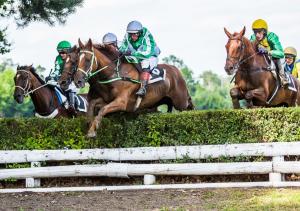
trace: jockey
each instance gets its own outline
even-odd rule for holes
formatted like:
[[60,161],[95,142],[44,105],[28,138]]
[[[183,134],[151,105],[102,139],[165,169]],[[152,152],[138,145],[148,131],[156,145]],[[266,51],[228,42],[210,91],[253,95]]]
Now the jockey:
[[291,74],[296,78],[300,79],[300,60],[298,60],[296,59],[297,55],[297,52],[295,48],[293,47],[288,47],[284,49],[285,60],[285,64],[284,69],[285,71]]
[[266,21],[262,19],[258,19],[253,22],[252,27],[254,34],[250,36],[252,37],[250,39],[252,42],[257,41],[258,43],[258,53],[261,54],[266,54],[271,56],[276,65],[281,81],[282,86],[285,87],[288,85],[288,81],[285,75],[283,67],[280,61],[281,58],[284,58],[284,54],[283,49],[279,40],[279,38],[275,33],[271,32],[268,31],[268,26]]
[[143,27],[141,23],[137,21],[131,21],[127,27],[127,32],[122,43],[120,48],[120,52],[127,56],[131,56],[135,58],[141,64],[142,70],[140,74],[141,86],[139,90],[138,90],[136,94],[141,97],[145,96],[146,92],[146,88],[149,80],[151,71],[157,66],[158,62],[158,55],[161,53],[155,42],[152,35],[147,28]]
[[117,36],[113,33],[107,33],[103,36],[102,41],[102,43],[106,45],[111,45],[115,47],[117,49],[118,49]]
[[[55,64],[54,71],[50,73],[50,75],[46,78],[47,84],[54,85],[52,86],[57,86],[57,82],[59,79],[61,75],[64,68],[64,64],[66,59],[67,59],[67,55],[70,51],[71,50],[71,46],[70,42],[64,40],[64,41],[59,42],[57,46],[57,50],[59,54],[56,58],[55,60]],[[69,87],[65,92],[69,101],[69,104],[72,109],[75,109],[75,99],[74,99],[77,92],[78,91],[74,83],[72,82],[69,86]]]

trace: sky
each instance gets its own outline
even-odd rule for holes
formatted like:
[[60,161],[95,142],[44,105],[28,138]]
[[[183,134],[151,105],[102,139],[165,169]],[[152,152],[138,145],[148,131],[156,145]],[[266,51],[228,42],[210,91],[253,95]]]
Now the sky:
[[95,42],[101,42],[104,34],[108,32],[115,33],[121,42],[125,34],[127,24],[133,20],[138,20],[152,33],[157,44],[161,50],[160,60],[172,54],[182,59],[187,66],[193,70],[195,78],[206,70],[211,70],[220,75],[226,75],[224,68],[226,55],[225,46],[227,38],[224,32],[224,26],[231,32],[240,31],[246,25],[246,36],[250,38],[252,22],[259,18],[265,19],[268,23],[270,31],[275,32],[279,37],[283,47],[292,46],[296,48],[300,47],[299,21],[300,17],[299,7],[295,0],[263,0],[257,1],[229,0],[223,1],[217,0],[109,0],[85,0],[83,6],[77,9],[76,13],[69,16],[65,25],[58,25],[51,27],[45,23],[32,23],[27,27],[18,29],[12,20],[0,20],[1,26],[8,26],[8,37],[13,43],[13,48],[10,54],[1,55],[0,59],[9,58],[21,65],[33,64],[35,66],[40,65],[47,68],[47,72],[54,67],[54,61],[57,54],[56,49],[57,43],[62,40],[67,40],[76,45],[79,37],[84,42],[90,38]]

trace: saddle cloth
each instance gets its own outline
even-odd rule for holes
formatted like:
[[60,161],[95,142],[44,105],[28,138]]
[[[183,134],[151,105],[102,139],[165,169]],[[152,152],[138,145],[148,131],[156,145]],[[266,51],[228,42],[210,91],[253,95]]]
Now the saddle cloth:
[[153,69],[151,73],[150,79],[148,84],[153,84],[153,83],[165,80],[166,74],[166,73],[164,69],[160,69],[157,67]]
[[[288,86],[287,88],[292,91],[297,92],[297,89],[293,79],[292,80],[292,75],[286,72],[285,71],[285,75],[288,80],[289,84],[288,82]],[[277,73],[276,72],[276,68],[275,64],[273,60],[271,60],[271,64],[270,64],[268,69],[270,70],[272,74],[276,81],[277,80],[281,80],[278,77]]]

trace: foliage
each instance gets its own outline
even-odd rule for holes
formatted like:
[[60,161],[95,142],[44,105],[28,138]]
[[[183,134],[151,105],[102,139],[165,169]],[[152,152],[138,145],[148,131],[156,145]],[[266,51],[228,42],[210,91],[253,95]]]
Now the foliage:
[[[54,0],[18,0],[0,0],[0,16],[3,18],[13,17],[18,27],[23,27],[28,26],[29,23],[39,21],[45,22],[51,26],[52,26],[57,22],[61,24],[65,24],[67,16],[75,12],[77,6],[81,6],[84,0],[66,0],[62,1]],[[0,53],[3,54],[9,52],[11,44],[7,40],[6,32],[6,28],[2,28],[0,31]]]
[[87,121],[83,118],[70,119],[48,120],[32,118],[26,119],[15,118],[13,119],[0,119],[0,150],[13,149],[60,149],[67,148],[71,149],[109,147],[132,147],[157,146],[208,144],[241,143],[283,141],[296,141],[300,139],[300,108],[275,108],[273,109],[237,110],[194,111],[177,113],[139,115],[124,113],[115,114],[103,119],[102,124],[95,139],[90,139],[86,138],[87,126]]
[[175,66],[180,69],[187,84],[189,92],[196,107],[196,109],[217,109],[232,108],[232,104],[231,99],[229,93],[230,87],[230,83],[229,78],[223,78],[209,70],[202,73],[198,78],[194,76],[193,72],[188,66],[184,64],[183,60],[180,59],[173,55],[163,58],[164,62]]

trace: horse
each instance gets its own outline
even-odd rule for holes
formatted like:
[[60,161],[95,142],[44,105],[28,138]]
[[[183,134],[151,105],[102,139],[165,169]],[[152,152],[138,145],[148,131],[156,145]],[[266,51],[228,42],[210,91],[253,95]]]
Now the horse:
[[228,75],[234,75],[235,81],[234,87],[230,90],[233,106],[236,109],[240,108],[239,100],[245,99],[248,108],[263,107],[292,106],[300,105],[300,97],[299,93],[300,86],[299,81],[293,77],[291,77],[291,83],[295,85],[293,90],[281,87],[280,83],[269,69],[269,65],[265,56],[266,55],[259,55],[256,51],[257,47],[257,43],[253,43],[248,39],[244,37],[246,29],[245,27],[238,33],[231,34],[225,27],[224,30],[228,38],[228,41],[225,47],[227,52],[226,64],[224,68]]
[[[93,101],[103,105],[94,119],[91,123],[87,136],[92,137],[96,137],[96,131],[103,117],[108,114],[119,111],[134,112],[141,109],[158,107],[158,105],[165,104],[170,104],[179,111],[195,109],[192,102],[184,79],[180,72],[175,66],[164,64],[159,64],[158,67],[165,70],[166,74],[165,80],[157,82],[148,86],[147,94],[146,95],[141,102],[137,110],[136,108],[136,103],[137,99],[136,92],[140,85],[138,82],[139,78],[139,74],[136,68],[133,64],[121,61],[119,55],[109,56],[113,53],[104,49],[95,48],[90,38],[84,46],[80,39],[78,41],[80,52],[77,68],[74,78],[75,85],[78,87],[84,87],[87,80],[90,85],[90,90],[89,95],[94,95],[98,96]],[[98,94],[94,93],[93,85],[99,88]]]
[[[14,80],[15,85],[14,98],[18,104],[22,104],[26,96],[30,95],[35,108],[35,116],[42,118],[50,118],[69,117],[73,117],[79,115],[84,115],[84,112],[75,112],[74,110],[65,108],[54,88],[46,84],[44,80],[37,74],[34,68],[31,64],[30,66],[18,66]],[[81,96],[86,97],[86,94]]]

